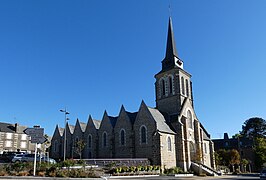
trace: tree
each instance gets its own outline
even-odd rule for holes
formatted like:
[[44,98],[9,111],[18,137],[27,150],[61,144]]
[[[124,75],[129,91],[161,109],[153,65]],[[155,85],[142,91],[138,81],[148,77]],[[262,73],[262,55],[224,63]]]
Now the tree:
[[254,117],[245,121],[243,126],[242,127],[242,131],[239,133],[245,137],[251,138],[262,137],[266,137],[266,121],[263,119],[258,117]]
[[248,138],[253,138],[254,143],[255,165],[257,169],[260,169],[262,167],[263,163],[266,163],[266,120],[257,117],[253,117],[245,121],[243,126],[242,127],[241,135]]
[[82,158],[82,154],[83,150],[84,149],[86,144],[83,140],[80,140],[76,142],[76,149],[75,149],[77,153],[78,155],[79,153],[80,159]]
[[242,166],[243,164],[244,172],[246,172],[246,167],[249,163],[250,162],[246,159],[242,159],[241,162]]
[[260,137],[256,138],[255,143],[254,151],[255,153],[255,163],[256,167],[260,169],[261,167],[262,169],[263,164],[266,163],[266,138],[261,138],[263,137],[259,138]]
[[229,163],[232,167],[234,173],[235,172],[234,165],[239,165],[240,163],[240,155],[238,151],[234,149],[228,151],[230,159],[229,158]]
[[240,155],[238,151],[234,149],[230,150],[220,149],[215,153],[217,153],[216,156],[216,163],[219,165],[227,166],[231,166],[234,172],[234,165],[239,165],[240,163]]

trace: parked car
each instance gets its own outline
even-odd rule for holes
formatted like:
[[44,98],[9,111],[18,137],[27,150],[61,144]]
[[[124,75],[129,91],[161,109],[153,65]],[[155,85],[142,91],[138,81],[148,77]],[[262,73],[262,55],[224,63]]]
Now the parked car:
[[24,152],[2,152],[4,153],[0,155],[0,161],[3,162],[8,163],[12,161],[13,157],[17,154],[24,154]]
[[46,157],[47,156],[45,156],[41,158],[41,161],[47,162],[53,164],[57,163],[56,162],[54,159]]
[[[41,160],[41,162],[47,162],[53,164],[57,163],[56,162],[54,159],[46,157],[47,156],[41,156],[41,158],[40,160],[40,155],[37,155],[36,157],[36,161],[39,162]],[[35,154],[26,154],[19,160],[22,162],[34,162]]]
[[11,162],[21,162],[22,157],[26,156],[24,155],[26,154],[17,154],[12,158]]
[[21,158],[21,162],[33,162],[34,160],[35,154],[26,154]]
[[266,179],[266,169],[263,169],[260,173],[260,179]]

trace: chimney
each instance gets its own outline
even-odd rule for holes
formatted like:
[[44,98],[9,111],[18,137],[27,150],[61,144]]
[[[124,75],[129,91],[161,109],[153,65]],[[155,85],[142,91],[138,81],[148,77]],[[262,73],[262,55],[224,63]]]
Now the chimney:
[[19,125],[18,123],[15,123],[15,131],[17,134]]
[[227,140],[229,139],[228,133],[224,133],[224,139]]

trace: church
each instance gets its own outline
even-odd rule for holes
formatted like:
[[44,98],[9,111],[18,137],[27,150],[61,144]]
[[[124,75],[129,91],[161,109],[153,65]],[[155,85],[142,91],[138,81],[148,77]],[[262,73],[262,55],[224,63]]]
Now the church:
[[63,159],[64,142],[66,142],[66,158],[80,158],[74,150],[78,141],[82,140],[86,143],[82,153],[82,158],[87,159],[91,158],[95,159],[99,158],[103,159],[118,158],[146,158],[154,165],[159,165],[162,167],[169,168],[177,166],[182,168],[185,172],[189,170],[193,164],[200,164],[206,167],[215,168],[214,151],[214,147],[209,134],[198,119],[194,110],[191,75],[184,68],[184,62],[179,58],[176,48],[171,17],[169,19],[167,40],[165,57],[162,61],[162,68],[155,76],[156,108],[147,106],[143,100],[137,112],[129,112],[122,106],[117,117],[109,116],[106,111],[103,116],[102,120],[96,120],[89,116],[87,123],[83,123],[78,120],[74,126],[67,123],[65,128],[60,128],[57,124],[51,142],[50,156],[56,159]]

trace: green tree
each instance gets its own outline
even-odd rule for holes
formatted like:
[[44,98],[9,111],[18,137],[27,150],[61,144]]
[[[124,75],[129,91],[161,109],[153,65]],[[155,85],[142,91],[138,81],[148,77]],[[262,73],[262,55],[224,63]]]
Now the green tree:
[[254,162],[257,169],[260,169],[263,165],[263,163],[266,163],[266,120],[257,117],[253,117],[245,121],[243,126],[242,127],[242,131],[239,133],[243,136],[249,138],[253,138],[254,144],[255,162]]
[[246,166],[248,165],[249,161],[246,159],[242,159],[241,162],[242,166],[243,164],[244,172],[246,172]]
[[255,139],[255,145],[254,149],[255,155],[255,165],[258,169],[262,168],[263,164],[266,163],[266,138],[260,137],[259,139],[259,137]]
[[242,131],[239,133],[245,137],[252,138],[261,137],[265,137],[266,135],[266,121],[264,119],[256,117],[254,117],[245,121],[243,126],[242,127]]
[[76,146],[75,150],[77,153],[78,154],[79,154],[81,160],[82,156],[82,154],[84,147],[85,149],[86,143],[82,140],[80,140],[76,142]]
[[238,151],[234,149],[228,151],[229,157],[229,163],[232,167],[234,173],[235,172],[234,165],[239,165],[240,163],[240,155]]

